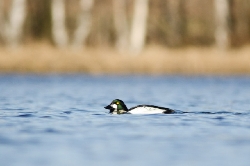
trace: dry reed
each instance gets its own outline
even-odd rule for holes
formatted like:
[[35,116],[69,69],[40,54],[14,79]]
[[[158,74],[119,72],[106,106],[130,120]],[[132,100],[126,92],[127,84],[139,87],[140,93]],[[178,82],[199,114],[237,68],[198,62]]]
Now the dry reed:
[[48,44],[41,43],[37,44],[29,44],[16,49],[0,48],[0,73],[7,73],[11,72],[20,73],[78,73],[101,74],[184,74],[207,75],[205,74],[227,75],[250,74],[250,45],[239,49],[234,49],[227,51],[221,51],[214,48],[201,48],[193,47],[178,49],[170,49],[157,46],[148,46],[140,55],[136,56],[125,54],[120,54],[110,48],[87,48],[79,50],[69,49],[58,49]]

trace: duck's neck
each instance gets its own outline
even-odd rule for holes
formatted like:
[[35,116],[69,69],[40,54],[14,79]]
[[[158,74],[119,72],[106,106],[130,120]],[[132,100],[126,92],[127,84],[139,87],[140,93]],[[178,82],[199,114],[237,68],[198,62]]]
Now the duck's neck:
[[122,109],[120,110],[119,111],[118,109],[117,114],[126,114],[128,112]]
[[117,109],[117,114],[124,114],[128,112],[128,110],[126,106],[126,105],[121,106],[120,104]]

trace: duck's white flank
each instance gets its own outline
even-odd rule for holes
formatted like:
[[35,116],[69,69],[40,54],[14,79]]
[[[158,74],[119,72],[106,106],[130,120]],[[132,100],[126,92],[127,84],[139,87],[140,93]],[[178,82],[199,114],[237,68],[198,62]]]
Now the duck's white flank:
[[157,108],[145,106],[142,106],[134,108],[130,110],[129,109],[129,113],[134,114],[156,114],[163,113],[164,111],[164,110]]

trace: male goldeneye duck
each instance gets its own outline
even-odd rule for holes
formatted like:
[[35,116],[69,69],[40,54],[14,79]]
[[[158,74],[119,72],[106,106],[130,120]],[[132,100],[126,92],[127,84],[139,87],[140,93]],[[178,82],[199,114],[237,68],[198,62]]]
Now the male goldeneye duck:
[[111,111],[108,113],[113,114],[160,114],[158,113],[169,114],[174,113],[175,111],[171,109],[157,106],[151,105],[140,105],[133,107],[129,109],[126,106],[123,101],[119,99],[115,99],[107,106],[103,108],[108,109]]

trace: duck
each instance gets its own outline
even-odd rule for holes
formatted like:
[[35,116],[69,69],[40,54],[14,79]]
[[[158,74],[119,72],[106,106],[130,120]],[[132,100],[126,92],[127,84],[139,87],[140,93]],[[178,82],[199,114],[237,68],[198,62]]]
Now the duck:
[[133,107],[129,109],[127,107],[123,101],[119,99],[115,99],[108,105],[103,108],[110,110],[109,114],[171,114],[175,112],[173,109],[162,107],[157,106],[153,105],[138,105]]

